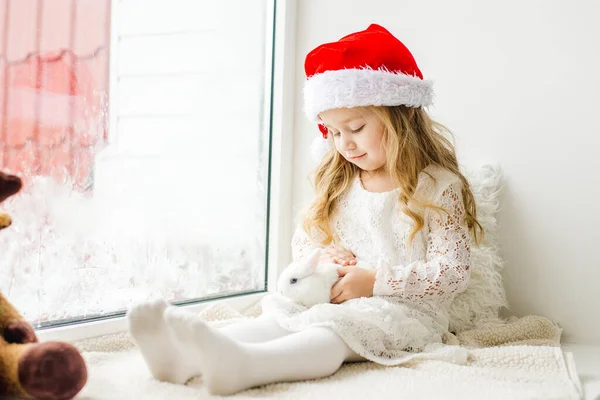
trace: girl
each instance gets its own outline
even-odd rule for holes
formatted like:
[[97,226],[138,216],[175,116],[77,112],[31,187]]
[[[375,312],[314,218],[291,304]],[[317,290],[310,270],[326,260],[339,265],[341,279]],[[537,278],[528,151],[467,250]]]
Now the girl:
[[190,377],[201,374],[208,390],[215,394],[230,394],[261,384],[324,377],[334,373],[344,361],[369,360],[385,365],[401,365],[416,357],[435,357],[465,363],[467,354],[457,348],[442,347],[442,337],[448,329],[447,308],[456,294],[465,289],[469,281],[471,234],[476,241],[481,235],[481,226],[477,223],[474,197],[465,178],[460,172],[452,144],[443,136],[444,128],[432,121],[422,107],[432,104],[432,84],[424,80],[410,52],[401,42],[381,26],[371,25],[365,30],[317,47],[306,58],[305,110],[310,118],[317,122],[328,149],[317,169],[315,177],[315,197],[292,241],[294,262],[302,260],[318,248],[323,248],[320,260],[338,263],[340,279],[331,290],[331,302],[306,308],[276,294],[264,297],[262,317],[216,329],[206,324],[199,316],[157,301],[133,307],[127,312],[130,330],[154,377],[168,382],[185,383]]

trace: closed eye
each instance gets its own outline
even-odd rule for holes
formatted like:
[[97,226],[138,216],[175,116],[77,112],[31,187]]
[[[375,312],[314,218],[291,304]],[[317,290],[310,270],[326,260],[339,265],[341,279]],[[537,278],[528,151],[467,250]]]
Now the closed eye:
[[359,128],[355,130],[351,130],[351,133],[357,133],[361,131],[362,131],[366,124],[364,125]]

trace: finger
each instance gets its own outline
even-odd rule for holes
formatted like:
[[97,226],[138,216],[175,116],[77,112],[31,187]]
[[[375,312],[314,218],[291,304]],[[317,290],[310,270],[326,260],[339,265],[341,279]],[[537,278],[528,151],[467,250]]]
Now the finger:
[[340,263],[343,263],[343,265],[349,265],[351,264],[356,260],[352,257],[343,257],[341,258],[340,259]]
[[346,268],[339,268],[337,270],[339,278],[344,276],[351,271]]
[[346,293],[344,292],[343,291],[340,295],[335,298],[332,302],[334,304],[341,304],[348,300],[348,297]]
[[343,291],[343,289],[340,284],[335,284],[332,288],[330,295],[330,297],[332,300],[340,296]]
[[335,304],[339,304],[344,301],[343,291],[336,296],[331,299],[331,303]]

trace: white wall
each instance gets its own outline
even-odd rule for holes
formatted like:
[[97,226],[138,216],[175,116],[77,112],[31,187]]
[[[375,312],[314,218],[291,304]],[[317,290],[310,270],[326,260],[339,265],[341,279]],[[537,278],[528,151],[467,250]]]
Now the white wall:
[[382,24],[403,41],[414,55],[425,77],[435,81],[436,105],[431,110],[434,117],[449,127],[457,136],[457,149],[460,161],[468,166],[497,161],[505,172],[505,186],[500,217],[502,255],[506,261],[505,284],[513,313],[520,316],[528,314],[544,315],[560,323],[565,328],[563,340],[600,344],[600,177],[598,111],[600,104],[600,32],[600,3],[593,1],[540,0],[495,2],[468,0],[423,0],[419,1],[389,0],[349,1],[345,0],[299,0],[297,25],[295,155],[293,209],[295,213],[310,199],[311,191],[307,178],[311,165],[308,145],[319,130],[303,117],[301,88],[304,80],[303,62],[306,54],[317,45],[365,28],[372,22]]

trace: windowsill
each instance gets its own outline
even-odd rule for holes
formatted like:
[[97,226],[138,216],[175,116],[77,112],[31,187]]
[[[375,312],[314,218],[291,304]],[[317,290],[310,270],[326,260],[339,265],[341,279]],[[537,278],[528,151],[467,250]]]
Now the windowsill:
[[584,395],[584,400],[595,400],[600,399],[600,346],[568,343],[562,344],[563,351],[572,353],[576,363],[577,374],[581,382]]
[[[71,342],[112,334],[122,333],[127,331],[127,322],[125,317],[118,317],[105,320],[69,325],[61,327],[42,329],[35,332],[41,342],[50,341],[60,341]],[[209,306],[220,303],[229,306],[240,313],[258,302],[268,292],[262,292],[234,297],[217,299],[211,300],[197,304],[181,306],[190,311],[197,313]]]
[[[127,332],[127,322],[125,317],[118,317],[105,320],[54,328],[43,329],[36,332],[41,342],[54,340],[70,342],[112,334]],[[600,399],[600,346],[585,345],[569,343],[563,343],[562,347],[565,352],[572,352],[575,360],[578,375],[580,379],[584,393],[584,400]],[[191,311],[197,313],[206,308],[219,303],[229,306],[235,310],[241,312],[256,304],[268,291],[229,298],[215,299],[198,304],[182,306]]]

